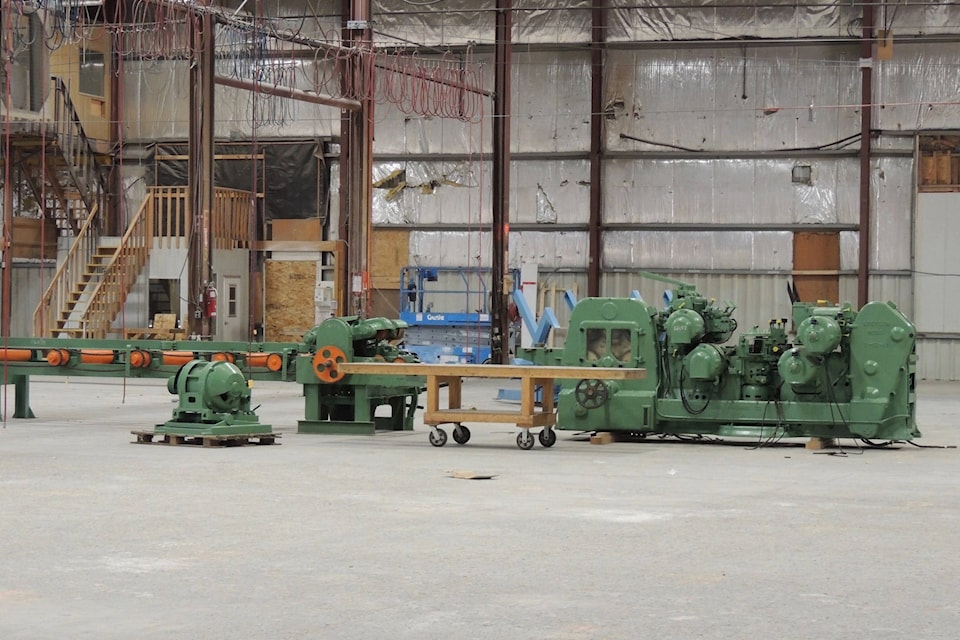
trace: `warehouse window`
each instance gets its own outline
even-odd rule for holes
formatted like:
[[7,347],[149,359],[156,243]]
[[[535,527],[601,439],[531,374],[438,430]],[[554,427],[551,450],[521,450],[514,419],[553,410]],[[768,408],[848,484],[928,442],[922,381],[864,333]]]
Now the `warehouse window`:
[[607,333],[605,329],[595,328],[586,329],[586,352],[585,359],[589,361],[594,361],[603,357],[607,352]]
[[228,317],[232,318],[236,318],[238,314],[237,310],[238,304],[238,287],[232,284],[228,286]]
[[619,362],[626,362],[632,360],[632,350],[631,331],[628,329],[614,329],[611,334],[611,353]]
[[79,80],[79,92],[85,94],[100,97],[104,97],[105,57],[103,53],[87,49],[81,48],[80,53]]

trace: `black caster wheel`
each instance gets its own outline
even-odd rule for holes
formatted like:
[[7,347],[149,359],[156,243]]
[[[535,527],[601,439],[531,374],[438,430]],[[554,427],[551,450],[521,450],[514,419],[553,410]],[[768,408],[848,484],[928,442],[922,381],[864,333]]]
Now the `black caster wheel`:
[[471,432],[466,426],[459,424],[453,429],[452,435],[455,442],[461,445],[467,444],[471,437]]
[[534,439],[533,435],[528,432],[530,431],[521,431],[517,437],[517,446],[524,450],[529,450],[533,448],[535,439]]
[[547,448],[552,447],[556,443],[557,439],[556,432],[552,429],[548,429],[544,428],[538,435],[538,438],[542,446]]
[[441,428],[436,428],[430,432],[429,436],[429,440],[430,444],[436,447],[441,447],[445,445],[447,441],[447,435],[445,431]]

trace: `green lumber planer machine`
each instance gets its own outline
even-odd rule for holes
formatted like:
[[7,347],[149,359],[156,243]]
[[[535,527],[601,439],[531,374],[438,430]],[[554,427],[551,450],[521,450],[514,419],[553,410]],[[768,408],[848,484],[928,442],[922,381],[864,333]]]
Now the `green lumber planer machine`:
[[579,301],[572,311],[567,337],[561,350],[534,348],[519,355],[536,363],[574,366],[647,368],[647,377],[641,380],[605,381],[594,379],[564,381],[558,396],[558,430],[625,432],[639,436],[655,434],[683,437],[709,435],[750,438],[765,442],[794,437],[845,438],[892,441],[909,440],[920,436],[915,419],[915,328],[892,303],[870,302],[857,312],[848,304],[793,302],[793,336],[784,318],[771,321],[766,331],[756,327],[740,334],[735,344],[725,345],[737,329],[732,305],[719,306],[698,293],[693,285],[657,277],[677,286],[665,308],[660,311],[638,298],[589,298]]
[[[420,358],[398,346],[403,339],[406,322],[382,318],[337,317],[328,319],[303,336],[308,352],[299,354],[296,362],[296,381],[303,384],[305,399],[305,418],[298,422],[298,433],[354,434],[371,435],[377,428],[389,430],[412,430],[418,396],[424,385],[424,377],[381,374],[365,375],[346,375],[338,366],[345,362],[373,362],[418,363]],[[391,416],[376,416],[377,406],[389,405]]]

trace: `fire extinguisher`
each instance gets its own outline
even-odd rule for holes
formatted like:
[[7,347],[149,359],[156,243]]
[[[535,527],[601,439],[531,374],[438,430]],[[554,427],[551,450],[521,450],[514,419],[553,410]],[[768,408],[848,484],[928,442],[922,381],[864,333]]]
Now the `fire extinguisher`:
[[214,319],[217,315],[217,289],[212,283],[207,286],[205,293],[205,313],[208,318]]

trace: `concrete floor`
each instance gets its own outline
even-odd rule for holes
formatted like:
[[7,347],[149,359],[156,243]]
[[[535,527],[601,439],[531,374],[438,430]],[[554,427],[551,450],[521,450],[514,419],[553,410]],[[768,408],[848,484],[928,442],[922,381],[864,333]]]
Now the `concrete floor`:
[[[409,638],[664,639],[956,638],[960,627],[960,506],[958,450],[950,448],[863,450],[843,441],[844,455],[817,454],[798,446],[705,445],[671,442],[590,445],[563,431],[555,448],[520,451],[509,425],[474,425],[470,445],[429,446],[425,428],[370,437],[297,435],[294,428],[303,406],[297,384],[259,384],[252,393],[262,419],[283,434],[282,445],[220,449],[134,445],[129,432],[167,420],[174,405],[162,382],[34,378],[30,392],[37,420],[8,419],[0,433],[0,639],[25,639]],[[958,385],[924,384],[919,393],[920,444],[944,446],[960,443]],[[466,384],[467,405],[492,406],[497,380]],[[455,469],[497,474],[492,481],[461,480],[447,477]],[[12,415],[13,387],[5,391],[6,413]]]

